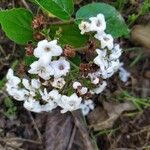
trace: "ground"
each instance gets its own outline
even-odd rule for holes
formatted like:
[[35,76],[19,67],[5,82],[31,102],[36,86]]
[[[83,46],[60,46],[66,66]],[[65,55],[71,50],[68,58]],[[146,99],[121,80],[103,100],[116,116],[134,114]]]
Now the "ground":
[[[149,23],[150,13],[149,1],[135,0],[130,1],[120,0],[113,1],[109,0],[102,0],[114,6],[121,12],[131,31],[131,34],[127,37],[121,37],[118,41],[124,50],[121,60],[125,63],[125,68],[132,74],[127,84],[120,81],[117,74],[110,79],[107,90],[99,96],[95,97],[98,101],[97,107],[87,116],[86,120],[87,128],[81,124],[85,124],[80,115],[79,111],[73,114],[68,113],[64,115],[58,114],[58,109],[50,114],[48,113],[37,114],[26,111],[23,107],[21,103],[13,100],[8,96],[4,89],[5,76],[7,71],[10,66],[14,65],[22,58],[23,52],[19,50],[24,49],[11,41],[6,36],[0,28],[0,107],[0,150],[41,150],[45,149],[49,150],[53,149],[60,150],[71,149],[69,150],[77,149],[82,150],[87,149],[91,150],[91,143],[95,148],[102,150],[127,150],[125,149],[133,150],[137,149],[144,150],[150,150],[150,98],[150,79],[149,61],[150,43],[149,38],[150,32],[150,27]],[[4,9],[16,7],[29,7],[36,13],[36,8],[30,2],[10,0],[1,0],[0,4],[0,8]],[[75,7],[76,9],[88,3],[92,2],[92,0],[82,1],[84,0],[74,0],[76,4]]]

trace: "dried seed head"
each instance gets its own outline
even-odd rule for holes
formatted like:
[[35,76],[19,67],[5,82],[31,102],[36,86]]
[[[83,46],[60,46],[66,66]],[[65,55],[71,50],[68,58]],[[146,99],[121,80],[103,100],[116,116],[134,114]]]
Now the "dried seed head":
[[21,62],[18,67],[17,72],[17,74],[21,77],[23,77],[26,73],[25,63],[23,62]]
[[80,71],[81,75],[86,76],[89,74],[87,73],[92,73],[97,71],[98,70],[98,66],[94,64],[85,63],[81,63],[79,67],[80,67]]
[[38,15],[38,17],[37,15],[33,21],[32,20],[32,25],[33,29],[40,29],[44,28],[44,25],[46,25],[46,20],[43,15]]
[[76,53],[74,48],[68,45],[65,45],[64,50],[64,52],[63,52],[66,57],[75,57]]
[[89,41],[88,43],[88,47],[85,53],[86,61],[87,61],[89,62],[95,58],[95,54],[96,44],[94,41]]
[[28,44],[25,48],[25,52],[27,56],[29,56],[33,55],[34,48],[33,48],[32,44]]

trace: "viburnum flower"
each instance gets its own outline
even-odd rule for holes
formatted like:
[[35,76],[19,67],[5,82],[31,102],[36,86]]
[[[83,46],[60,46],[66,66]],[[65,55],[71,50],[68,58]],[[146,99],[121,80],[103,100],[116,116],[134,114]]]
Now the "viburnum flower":
[[65,82],[64,78],[60,77],[62,78],[54,78],[54,81],[52,82],[51,83],[52,86],[56,88],[61,89],[63,88],[66,82]]
[[101,71],[101,72],[105,71],[105,68],[108,64],[106,57],[107,52],[105,51],[107,50],[104,50],[96,49],[97,54],[98,54],[96,58],[93,60],[95,64],[99,66]]
[[80,109],[82,110],[82,114],[85,116],[89,114],[90,110],[93,110],[94,108],[94,104],[92,100],[85,100],[83,101],[85,102],[80,104]]
[[53,101],[54,102],[58,102],[60,100],[61,96],[58,91],[54,89],[48,93],[46,88],[45,87],[43,93],[40,89],[40,94],[42,98],[42,100],[46,101],[47,102]]
[[106,24],[105,19],[103,14],[99,14],[95,17],[92,17],[88,19],[91,21],[90,28],[91,31],[96,31],[99,33],[97,34],[102,34],[106,28]]
[[33,97],[29,97],[24,103],[23,106],[28,110],[33,112],[40,113],[42,111],[41,106],[38,100],[37,102]]
[[99,75],[100,77],[100,72],[98,70],[97,72],[91,73],[88,74],[89,78],[90,76],[91,82],[92,83],[96,85],[100,82]]
[[115,44],[113,50],[112,48],[111,53],[109,57],[110,60],[114,60],[119,58],[120,57],[122,53],[122,49],[120,48],[119,44]]
[[15,99],[19,101],[23,101],[26,100],[29,93],[27,90],[23,89],[20,89],[14,88],[10,90],[8,90],[8,93]]
[[88,89],[87,87],[83,87],[80,89],[78,89],[79,94],[83,95],[87,93]]
[[6,74],[6,78],[8,81],[6,85],[7,86],[8,85],[10,87],[14,87],[19,86],[17,85],[21,82],[20,78],[19,78],[16,76],[14,76],[14,73],[12,69],[10,68],[8,71],[7,76]]
[[107,47],[110,51],[112,49],[114,45],[113,44],[113,38],[110,34],[106,34],[104,33],[101,35],[97,33],[95,36],[95,38],[97,38],[101,43],[101,48],[103,49]]
[[49,112],[56,108],[57,106],[57,104],[55,102],[51,101],[50,100],[47,104],[43,105],[41,105],[41,111]]
[[76,82],[73,83],[73,88],[76,89],[77,89],[77,88],[82,86],[81,83],[76,81]]
[[98,87],[94,89],[93,90],[94,93],[99,94],[103,91],[104,91],[107,85],[106,81],[103,81],[103,83],[98,85]]
[[55,40],[48,42],[47,40],[43,40],[39,42],[37,46],[38,47],[34,49],[34,56],[41,59],[43,60],[41,61],[46,60],[43,62],[50,62],[53,55],[54,56],[60,56],[62,53],[62,48],[58,45],[57,44],[57,40]]
[[40,61],[37,61],[33,62],[30,66],[31,68],[28,72],[31,74],[38,74],[41,78],[45,80],[49,80],[51,75],[55,74],[54,73],[54,72],[53,68],[48,64],[45,64]]
[[127,82],[129,77],[130,77],[130,73],[125,69],[121,66],[119,69],[119,76],[121,80],[121,81],[126,82]]
[[106,68],[104,72],[102,72],[102,74],[104,79],[111,77],[120,67],[120,62],[117,58],[117,60],[109,62],[107,69]]
[[41,81],[40,83],[39,79],[31,79],[31,83],[30,85],[29,80],[24,78],[23,80],[22,78],[22,82],[26,89],[31,90],[35,91],[33,90],[38,89],[39,89],[41,85]]
[[79,25],[79,29],[81,30],[81,34],[83,34],[90,31],[90,23],[85,21],[82,21]]
[[64,109],[61,110],[61,113],[64,113],[68,111],[72,111],[76,110],[80,108],[80,104],[82,100],[82,98],[77,96],[76,93],[74,93],[69,97],[65,95],[62,96],[61,99],[60,103],[57,104]]
[[69,72],[70,68],[70,63],[67,61],[66,61],[64,57],[60,57],[59,60],[52,61],[51,64],[51,65],[54,70],[54,77],[57,78],[61,77],[62,76],[67,76],[65,75]]

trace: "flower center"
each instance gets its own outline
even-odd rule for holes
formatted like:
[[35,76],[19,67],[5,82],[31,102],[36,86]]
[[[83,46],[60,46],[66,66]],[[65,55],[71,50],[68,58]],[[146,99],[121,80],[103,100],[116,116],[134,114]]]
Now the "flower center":
[[59,68],[60,70],[64,70],[64,66],[62,65],[60,65]]
[[45,51],[49,52],[50,50],[51,52],[51,48],[49,47],[45,47]]
[[105,37],[104,38],[105,41],[109,41],[109,38]]
[[98,19],[96,24],[98,28],[99,27],[101,26],[101,21],[99,20]]

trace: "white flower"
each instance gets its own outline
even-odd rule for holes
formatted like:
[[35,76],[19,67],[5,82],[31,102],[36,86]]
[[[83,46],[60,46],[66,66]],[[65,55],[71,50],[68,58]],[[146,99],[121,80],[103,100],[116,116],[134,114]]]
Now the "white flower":
[[105,71],[105,69],[108,64],[108,62],[106,58],[106,53],[107,55],[106,50],[104,50],[96,49],[96,51],[98,54],[98,56],[93,60],[95,64],[99,66],[101,71],[101,72]]
[[113,37],[109,34],[105,34],[105,33],[101,35],[99,35],[98,32],[95,36],[95,38],[97,38],[101,43],[101,48],[103,49],[107,47],[110,51],[112,49],[114,45],[113,44]]
[[91,21],[90,30],[92,31],[96,31],[100,34],[101,33],[103,33],[106,28],[106,24],[105,19],[103,14],[98,14],[97,17],[92,17],[88,19]]
[[46,62],[50,62],[53,55],[54,56],[60,56],[62,53],[62,49],[61,47],[57,45],[57,40],[55,40],[48,42],[47,40],[43,40],[39,42],[37,48],[35,48],[34,52],[34,56],[41,59]]
[[[52,101],[56,103],[60,101],[61,96],[58,91],[53,89],[53,90],[48,93],[46,88],[44,88],[44,92],[43,93],[40,89],[40,95],[42,96],[42,100],[46,101],[47,102],[51,102]],[[56,105],[56,104],[55,103],[55,105]]]
[[90,31],[90,23],[85,21],[82,21],[79,25],[79,29],[81,30],[81,34],[85,34],[83,33],[88,32]]
[[91,81],[91,83],[95,84],[95,85],[99,83],[100,79],[98,78],[100,75],[100,73],[99,72],[95,72],[93,73],[89,73],[88,76],[90,77]]
[[45,80],[49,80],[51,75],[55,74],[54,73],[54,71],[52,67],[48,64],[47,65],[42,63],[41,61],[37,61],[33,62],[30,66],[31,68],[28,72],[31,74],[37,74],[42,78]]
[[83,95],[87,93],[88,89],[87,87],[83,87],[80,89],[78,89],[79,93],[82,95]]
[[52,86],[56,88],[61,89],[63,88],[66,82],[65,82],[64,78],[54,78],[54,81],[52,82],[51,83]]
[[23,105],[26,109],[33,112],[40,113],[42,111],[41,106],[38,100],[37,102],[33,97],[28,97],[30,98],[26,100]]
[[27,90],[23,89],[13,89],[12,93],[13,91],[13,95],[12,95],[14,99],[18,100],[19,101],[23,101],[27,99],[29,92]]
[[82,103],[81,102],[80,107],[84,116],[88,115],[91,109],[92,111],[94,108],[94,104],[92,100],[85,100],[84,103]]
[[31,79],[31,83],[30,85],[29,80],[24,78],[23,80],[22,78],[22,83],[26,89],[31,91],[35,91],[35,89],[39,89],[41,85],[40,81],[37,79]]
[[52,101],[48,102],[47,104],[43,105],[41,105],[41,111],[49,112],[56,108],[57,107],[56,103],[55,103]]
[[90,110],[90,108],[86,105],[83,103],[80,104],[80,108],[81,110],[83,115],[85,116],[89,114]]
[[66,61],[64,57],[60,57],[60,59],[55,61],[51,62],[51,66],[53,67],[54,71],[54,77],[56,78],[60,78],[58,77],[64,76],[69,72],[70,68],[70,63],[67,61]]
[[103,91],[104,91],[107,85],[106,81],[103,81],[103,83],[98,85],[98,87],[94,89],[93,90],[94,93],[99,94]]
[[64,113],[68,111],[73,111],[79,109],[80,107],[81,99],[82,101],[81,97],[78,97],[75,93],[73,94],[69,97],[65,95],[64,94],[61,98],[61,102],[57,104],[59,105],[59,106],[63,108],[61,111],[61,113]]
[[102,72],[103,78],[105,79],[111,77],[120,67],[120,61],[118,59],[114,61],[110,61],[109,64],[108,68],[104,71],[106,72]]
[[76,81],[76,82],[73,83],[73,89],[77,89],[77,88],[82,86],[81,83]]
[[20,78],[19,78],[16,76],[14,76],[14,73],[12,69],[10,68],[8,71],[7,76],[6,74],[6,79],[9,81],[6,83],[6,87],[7,85],[13,87],[17,87],[20,82],[21,82]]
[[116,44],[112,50],[110,51],[112,52],[109,57],[110,60],[114,60],[119,58],[120,57],[122,53],[122,49],[120,48],[119,44]]
[[129,77],[130,77],[130,73],[122,67],[120,67],[119,70],[119,75],[120,79],[124,82],[127,82]]
[[7,90],[8,94],[12,96],[13,98],[19,101],[23,101],[27,99],[29,92],[27,90],[23,89],[16,88],[10,87],[9,89],[9,87],[5,90]]

